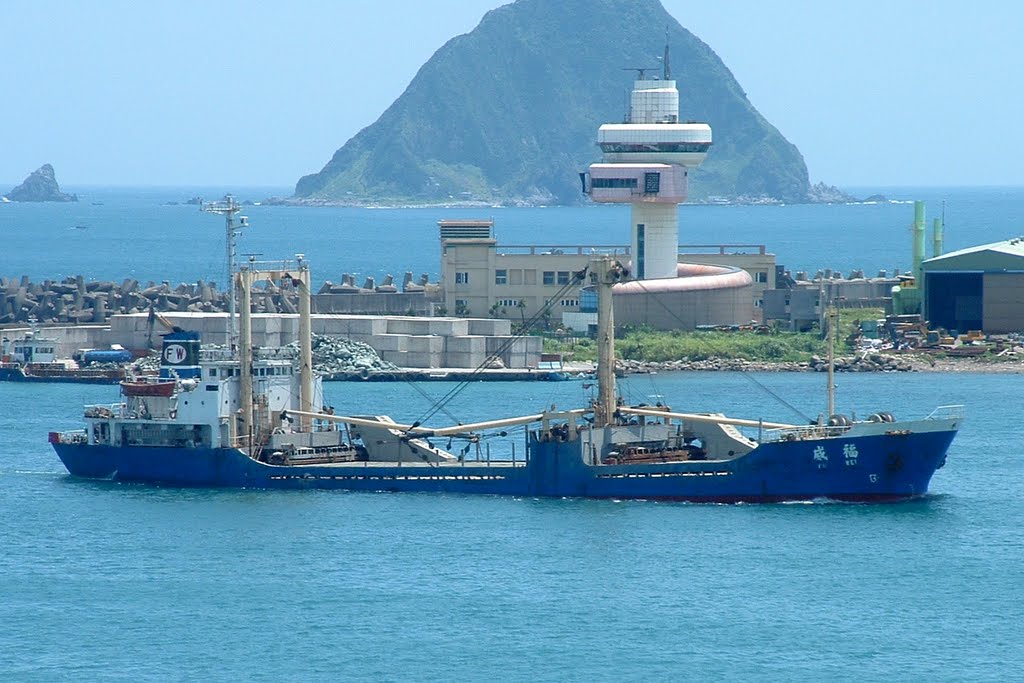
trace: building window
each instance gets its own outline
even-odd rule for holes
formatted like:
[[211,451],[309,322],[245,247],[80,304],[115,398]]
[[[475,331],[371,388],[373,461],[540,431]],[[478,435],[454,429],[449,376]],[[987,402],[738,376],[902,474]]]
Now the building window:
[[705,142],[683,142],[671,143],[667,142],[655,143],[621,143],[606,142],[598,144],[604,153],[649,153],[653,151],[675,153],[706,153],[712,144]]
[[561,307],[566,308],[575,308],[579,306],[579,299],[562,299],[560,302]]
[[503,308],[513,308],[518,306],[518,301],[515,299],[501,299],[497,301],[498,305]]
[[768,273],[764,271],[758,271],[755,275],[755,282],[760,283],[768,283]]
[[636,229],[637,252],[636,267],[636,278],[642,281],[645,277],[645,224],[637,224]]
[[621,188],[636,189],[638,185],[637,178],[591,178],[591,188]]
[[508,283],[511,285],[519,285],[523,284],[523,271],[519,269],[513,269],[509,271],[509,276]]
[[569,283],[570,273],[569,271],[557,271],[557,284],[564,285]]
[[523,285],[536,285],[536,270],[532,269],[524,269],[523,274]]
[[455,276],[455,280],[456,284],[469,284],[469,272],[456,272]]
[[654,172],[649,172],[644,174],[644,190],[645,194],[657,194],[660,190],[660,173]]
[[555,285],[555,271],[543,271],[543,285]]
[[508,282],[508,273],[507,269],[495,269],[495,285],[506,285]]

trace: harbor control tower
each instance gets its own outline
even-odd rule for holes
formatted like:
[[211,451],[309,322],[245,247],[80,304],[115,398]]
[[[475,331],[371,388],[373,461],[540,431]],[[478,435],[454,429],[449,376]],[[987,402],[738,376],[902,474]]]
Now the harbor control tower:
[[678,205],[687,199],[688,171],[702,163],[712,143],[712,131],[707,123],[679,122],[679,94],[670,71],[668,46],[666,45],[663,64],[663,79],[645,78],[647,69],[640,69],[632,91],[629,113],[625,123],[601,124],[598,133],[598,143],[603,153],[603,161],[591,165],[586,173],[581,174],[584,192],[596,203],[629,203],[632,208],[631,234],[632,276],[636,281],[678,277]]

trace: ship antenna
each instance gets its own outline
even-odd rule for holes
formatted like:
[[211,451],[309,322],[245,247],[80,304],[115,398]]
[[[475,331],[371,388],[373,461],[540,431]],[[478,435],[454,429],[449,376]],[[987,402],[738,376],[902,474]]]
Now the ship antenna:
[[248,227],[248,219],[244,216],[240,216],[238,227],[234,222],[234,215],[241,211],[241,206],[236,202],[231,194],[227,194],[222,201],[200,204],[200,211],[225,215],[226,229],[227,289],[229,310],[228,333],[229,348],[233,350],[237,347],[238,335],[236,316],[236,301],[234,280],[236,248],[236,239],[240,228]]
[[646,72],[654,70],[657,67],[622,67],[622,70],[629,71],[633,71],[638,74],[637,79],[641,81],[646,80]]

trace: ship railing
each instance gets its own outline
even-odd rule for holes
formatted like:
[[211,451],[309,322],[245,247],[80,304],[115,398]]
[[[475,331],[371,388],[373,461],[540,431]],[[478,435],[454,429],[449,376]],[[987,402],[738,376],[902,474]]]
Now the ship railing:
[[954,404],[952,405],[944,405],[936,407],[925,419],[931,420],[962,419],[966,413],[962,404]]
[[292,347],[285,346],[283,347],[260,347],[256,349],[254,354],[257,359],[264,360],[295,360],[298,356],[298,350]]
[[[256,360],[295,360],[298,355],[298,350],[290,347],[259,347],[254,350],[254,356]],[[200,359],[204,362],[234,362],[238,359],[231,350],[222,348],[205,348],[200,350]]]
[[84,416],[87,418],[123,418],[126,408],[126,403],[114,403],[112,404],[100,404],[86,405],[84,408]]
[[51,432],[49,436],[50,443],[69,444],[84,444],[88,443],[88,435],[86,430],[80,429],[61,432]]
[[204,348],[200,350],[200,360],[207,362],[224,362],[234,360],[234,356],[230,349],[214,348]]
[[798,441],[837,437],[849,431],[849,426],[808,425],[803,426],[769,429],[765,429],[761,441],[765,442],[786,441]]

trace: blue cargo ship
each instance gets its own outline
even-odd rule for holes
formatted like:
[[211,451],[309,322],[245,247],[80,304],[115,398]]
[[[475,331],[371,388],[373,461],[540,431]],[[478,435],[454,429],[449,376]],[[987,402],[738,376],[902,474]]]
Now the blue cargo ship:
[[[198,333],[177,331],[164,336],[160,377],[122,383],[120,402],[85,407],[86,429],[50,433],[50,442],[70,474],[81,477],[177,486],[358,490],[686,500],[701,502],[767,502],[826,498],[845,501],[896,501],[925,495],[963,419],[961,406],[943,406],[924,419],[900,422],[884,411],[857,422],[838,415],[807,426],[728,417],[720,414],[675,412],[666,405],[628,406],[616,397],[612,350],[611,288],[627,275],[619,264],[606,257],[591,262],[591,281],[597,282],[599,305],[598,398],[582,408],[442,427],[398,423],[380,414],[340,416],[323,407],[322,385],[311,369],[308,266],[301,263],[288,269],[239,271],[241,327],[238,354],[202,349]],[[299,292],[300,340],[298,353],[252,348],[248,309],[250,286],[260,280],[291,282]],[[521,429],[525,448],[510,440],[505,454],[481,453],[480,441]]]

